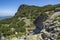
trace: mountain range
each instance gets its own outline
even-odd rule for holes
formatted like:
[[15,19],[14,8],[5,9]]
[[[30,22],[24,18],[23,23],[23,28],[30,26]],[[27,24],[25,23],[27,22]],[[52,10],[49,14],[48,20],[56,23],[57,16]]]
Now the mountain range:
[[0,20],[8,18],[11,18],[13,16],[0,16]]

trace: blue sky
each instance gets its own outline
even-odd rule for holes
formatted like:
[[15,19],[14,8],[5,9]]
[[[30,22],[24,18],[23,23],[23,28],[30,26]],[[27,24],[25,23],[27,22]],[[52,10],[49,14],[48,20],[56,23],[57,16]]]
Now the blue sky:
[[0,0],[0,16],[12,16],[16,13],[18,8],[21,4],[34,5],[38,6],[42,6],[50,4],[60,4],[60,0]]

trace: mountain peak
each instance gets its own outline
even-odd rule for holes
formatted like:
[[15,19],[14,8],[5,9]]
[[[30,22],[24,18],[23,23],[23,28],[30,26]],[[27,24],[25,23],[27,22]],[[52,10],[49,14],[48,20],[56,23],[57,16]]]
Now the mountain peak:
[[24,4],[23,4],[19,6],[18,11],[21,11],[19,10],[24,9],[28,7],[28,5]]

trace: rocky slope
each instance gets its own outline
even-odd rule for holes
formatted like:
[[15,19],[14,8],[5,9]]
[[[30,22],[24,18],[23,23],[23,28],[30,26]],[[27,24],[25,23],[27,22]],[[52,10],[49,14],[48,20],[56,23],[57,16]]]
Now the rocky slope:
[[[60,12],[55,12],[53,15],[42,23],[43,24],[43,28],[41,28],[42,26],[40,24],[41,24],[41,23],[39,23],[40,22],[40,18],[36,20],[37,23],[36,23],[36,27],[37,29],[35,29],[37,34],[38,33],[39,34],[29,35],[29,36],[27,36],[27,40],[57,40],[57,36],[60,34],[60,22],[58,20],[55,20],[55,16],[56,18],[60,18]],[[40,25],[40,26],[37,26],[37,25]],[[39,20],[39,22],[37,22]],[[59,38],[58,40],[60,40]],[[57,15],[56,14],[57,14]],[[40,16],[39,16],[40,17]],[[54,17],[53,17],[54,16]],[[55,20],[55,21],[54,20]],[[39,32],[38,31],[39,31]]]

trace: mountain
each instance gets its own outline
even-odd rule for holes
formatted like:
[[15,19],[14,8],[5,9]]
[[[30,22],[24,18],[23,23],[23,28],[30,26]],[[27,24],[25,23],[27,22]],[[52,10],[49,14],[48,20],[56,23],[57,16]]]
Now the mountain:
[[[43,6],[41,7],[32,5],[32,6],[27,5],[24,4],[20,5],[17,11],[13,17],[4,19],[2,20],[0,20],[0,35],[3,34],[3,36],[7,38],[8,37],[21,37],[23,35],[29,34],[25,32],[27,31],[26,28],[36,28],[33,30],[33,34],[39,34],[44,27],[44,24],[42,24],[56,12],[59,12],[60,10],[57,10],[60,8],[60,4],[54,5],[49,5]],[[56,20],[60,20],[60,19],[54,19]],[[47,23],[48,23],[48,22],[47,21]],[[48,28],[48,27],[47,26],[47,28]],[[50,29],[49,28],[49,30],[50,30]],[[8,38],[8,40],[9,40],[9,39]]]
[[11,18],[13,16],[0,16],[0,20],[8,18]]

